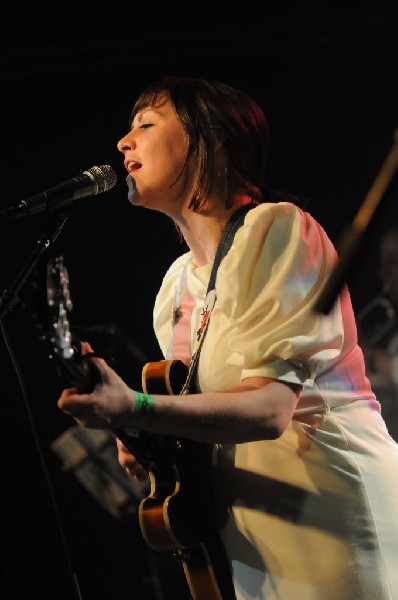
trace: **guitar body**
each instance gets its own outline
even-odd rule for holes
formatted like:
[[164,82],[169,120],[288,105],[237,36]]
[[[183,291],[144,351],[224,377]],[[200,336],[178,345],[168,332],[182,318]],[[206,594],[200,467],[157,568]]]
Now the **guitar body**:
[[[148,495],[140,502],[138,513],[140,528],[146,543],[154,550],[160,552],[170,552],[175,555],[183,569],[192,600],[236,600],[230,569],[218,531],[213,501],[210,460],[211,447],[206,444],[183,438],[139,432],[137,436],[128,435],[124,429],[118,429],[113,432],[149,473],[150,487]],[[70,303],[67,272],[59,256],[54,263],[48,266],[48,291],[49,305],[52,310],[54,331],[50,339],[52,350],[51,358],[56,359],[61,377],[76,388],[81,393],[89,393],[101,380],[100,372],[90,358],[90,354],[84,354],[84,345],[70,334],[67,312]],[[188,374],[188,367],[179,360],[163,360],[146,364],[142,371],[142,388],[145,393],[179,395]]]
[[[175,554],[182,566],[193,600],[235,600],[235,596],[230,569],[218,531],[213,500],[210,459],[211,447],[206,444],[184,438],[178,439],[168,436],[163,436],[163,447],[166,451],[166,461],[158,456],[157,462],[149,468],[150,488],[149,495],[140,502],[138,514],[141,531],[147,544],[156,551],[169,551]],[[142,370],[142,388],[145,393],[158,394],[178,394],[186,379],[189,370],[185,364],[177,360],[164,360],[147,363]]]

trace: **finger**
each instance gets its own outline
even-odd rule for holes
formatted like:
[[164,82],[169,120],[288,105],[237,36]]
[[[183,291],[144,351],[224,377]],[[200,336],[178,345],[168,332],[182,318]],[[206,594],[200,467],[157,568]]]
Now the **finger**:
[[68,401],[70,397],[78,393],[77,389],[74,387],[70,387],[72,388],[67,388],[63,390],[60,397],[57,402],[58,406],[63,403]]
[[89,342],[85,341],[81,343],[83,344],[82,345],[83,353],[94,353],[94,349],[92,347]]
[[127,448],[123,442],[118,438],[116,438],[116,442],[117,448],[119,452],[124,452],[128,453],[129,452]]
[[71,408],[73,410],[73,414],[75,414],[78,408],[84,409],[92,404],[92,394],[80,394],[76,388],[68,388],[63,391],[57,402],[57,406],[62,410],[69,413]]

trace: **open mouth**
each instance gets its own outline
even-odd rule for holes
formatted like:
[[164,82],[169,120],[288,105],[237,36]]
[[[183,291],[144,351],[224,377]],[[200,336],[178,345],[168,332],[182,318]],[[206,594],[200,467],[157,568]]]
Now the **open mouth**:
[[131,173],[137,170],[142,167],[141,163],[134,161],[129,161],[127,164],[127,169],[129,173]]

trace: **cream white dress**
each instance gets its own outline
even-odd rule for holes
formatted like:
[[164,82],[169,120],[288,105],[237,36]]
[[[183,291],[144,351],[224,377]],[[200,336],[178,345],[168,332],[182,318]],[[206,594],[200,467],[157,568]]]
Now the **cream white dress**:
[[[347,288],[328,315],[317,314],[312,307],[336,259],[336,253],[324,230],[310,215],[292,204],[283,202],[276,204],[265,203],[249,211],[218,271],[216,286],[217,298],[200,356],[198,382],[202,391],[227,389],[249,376],[261,376],[303,384],[303,391],[293,420],[279,439],[215,447],[215,488],[221,535],[232,567],[237,600],[398,600],[398,446],[389,435],[365,373],[362,351],[357,345],[356,325]],[[194,346],[212,265],[194,269],[190,252],[176,259],[165,276],[154,307],[154,328],[165,357],[170,359],[177,327],[173,322],[173,315],[186,286],[186,293],[194,299],[191,322],[191,351]]]

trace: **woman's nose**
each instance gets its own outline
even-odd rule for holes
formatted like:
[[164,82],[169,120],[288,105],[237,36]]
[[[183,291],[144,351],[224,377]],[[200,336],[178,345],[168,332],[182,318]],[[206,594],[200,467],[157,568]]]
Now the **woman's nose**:
[[127,151],[132,149],[135,145],[135,143],[133,137],[132,132],[130,132],[120,140],[117,144],[117,148],[120,152],[124,153]]

